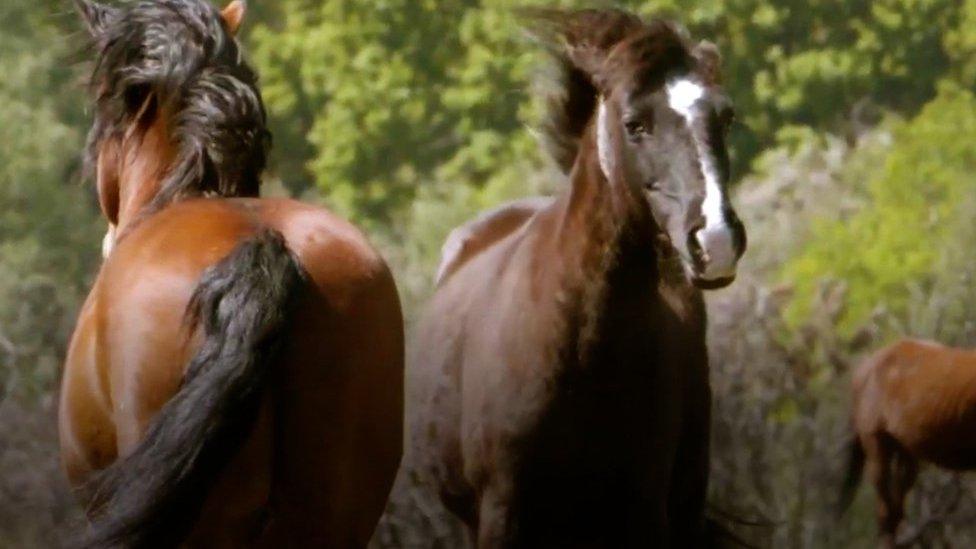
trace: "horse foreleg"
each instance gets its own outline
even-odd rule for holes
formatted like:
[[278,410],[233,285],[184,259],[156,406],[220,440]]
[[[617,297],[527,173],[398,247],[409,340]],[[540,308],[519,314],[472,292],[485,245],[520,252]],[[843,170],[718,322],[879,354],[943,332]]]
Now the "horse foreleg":
[[511,490],[505,482],[492,482],[481,495],[478,514],[477,548],[482,549],[497,549],[510,547],[517,545],[514,539],[513,522],[511,507]]
[[679,547],[701,547],[700,539],[694,542],[682,537],[682,532],[677,530],[680,525],[672,526],[668,510],[668,504],[662,500],[644,500],[632,504],[629,513],[625,542],[626,547],[660,548]]
[[707,492],[709,469],[710,404],[711,396],[706,380],[700,384],[698,393],[690,401],[695,403],[695,408],[686,411],[685,424],[674,463],[667,507],[667,515],[674,545],[696,547],[704,543],[704,517]]

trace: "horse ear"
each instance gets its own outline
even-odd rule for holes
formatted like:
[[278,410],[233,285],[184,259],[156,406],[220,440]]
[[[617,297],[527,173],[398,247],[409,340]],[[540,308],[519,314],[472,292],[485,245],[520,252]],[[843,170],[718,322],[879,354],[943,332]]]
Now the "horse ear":
[[702,41],[693,49],[693,54],[699,65],[700,72],[709,83],[716,84],[721,84],[721,68],[722,58],[717,46],[713,43],[708,41]]
[[221,16],[225,23],[227,30],[232,36],[236,36],[242,24],[247,8],[246,0],[232,0],[221,12]]
[[99,37],[116,16],[119,10],[114,7],[101,4],[91,0],[74,0],[76,6],[90,33],[93,38]]

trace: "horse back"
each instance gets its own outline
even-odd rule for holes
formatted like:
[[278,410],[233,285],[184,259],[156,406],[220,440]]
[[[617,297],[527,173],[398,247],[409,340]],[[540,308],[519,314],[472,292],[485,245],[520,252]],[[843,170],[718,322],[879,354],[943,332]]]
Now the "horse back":
[[854,399],[854,427],[863,436],[870,433],[884,433],[916,456],[946,467],[968,469],[976,466],[976,443],[971,443],[971,433],[976,427],[976,353],[923,340],[907,339],[896,342],[872,355],[856,371],[853,379]]
[[468,261],[517,230],[536,212],[552,203],[553,197],[529,197],[506,203],[484,213],[451,231],[442,247],[442,253],[435,280],[438,286]]

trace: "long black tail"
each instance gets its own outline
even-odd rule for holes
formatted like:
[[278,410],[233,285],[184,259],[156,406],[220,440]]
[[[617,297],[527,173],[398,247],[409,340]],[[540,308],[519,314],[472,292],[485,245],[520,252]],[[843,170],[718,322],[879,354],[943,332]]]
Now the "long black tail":
[[857,434],[852,434],[850,439],[847,444],[848,459],[845,476],[841,489],[836,511],[838,517],[842,516],[850,506],[853,500],[862,477],[865,460],[865,454]]
[[132,453],[96,475],[89,485],[91,528],[83,547],[175,547],[190,533],[214,478],[238,451],[253,428],[262,399],[269,365],[281,345],[290,307],[306,277],[279,233],[267,229],[244,241],[226,258],[205,272],[188,306],[187,319],[203,333],[202,346],[189,364],[181,390],[160,410],[141,443]]

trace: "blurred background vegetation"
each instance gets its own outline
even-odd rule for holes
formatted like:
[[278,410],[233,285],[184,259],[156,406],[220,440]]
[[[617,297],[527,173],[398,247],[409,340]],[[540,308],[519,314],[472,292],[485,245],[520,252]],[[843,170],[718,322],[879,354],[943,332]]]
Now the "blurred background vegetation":
[[[832,513],[846,434],[849,372],[863,354],[900,335],[931,337],[953,345],[976,346],[973,244],[976,233],[976,0],[632,0],[618,4],[647,15],[662,14],[684,22],[695,37],[716,41],[724,55],[726,85],[738,108],[732,143],[737,207],[749,230],[750,246],[739,282],[709,297],[715,409],[712,498],[716,511],[756,521],[735,529],[762,547],[872,547],[874,495],[864,488],[850,513],[839,522]],[[291,195],[335,209],[366,229],[394,266],[410,323],[428,294],[441,243],[449,230],[482,209],[514,197],[558,191],[563,181],[539,149],[532,130],[546,87],[546,60],[525,36],[510,9],[531,0],[253,0],[243,41],[260,74],[276,140],[267,192]],[[0,547],[49,547],[78,517],[59,473],[54,420],[59,369],[76,312],[98,267],[102,223],[91,186],[81,181],[80,153],[88,121],[85,36],[67,0],[4,0],[0,5]],[[908,528],[919,546],[976,546],[976,484],[929,469],[910,500]],[[376,539],[378,545],[455,547],[457,528],[403,478]],[[566,8],[593,4],[561,1]]]

